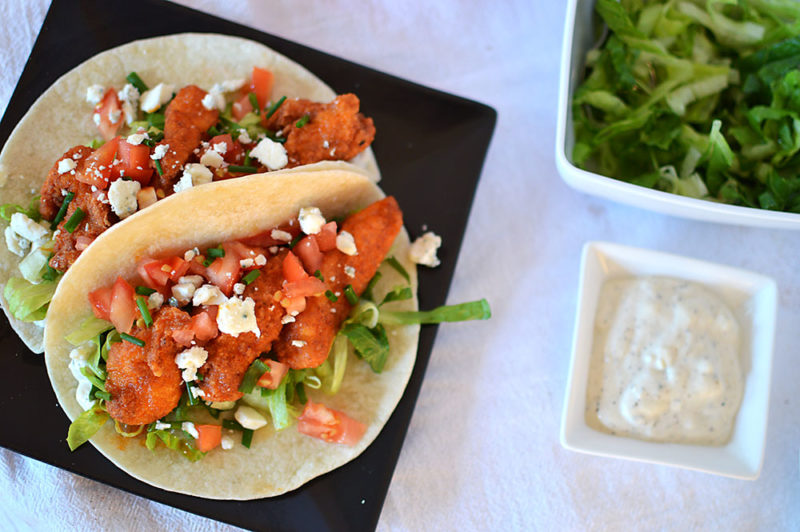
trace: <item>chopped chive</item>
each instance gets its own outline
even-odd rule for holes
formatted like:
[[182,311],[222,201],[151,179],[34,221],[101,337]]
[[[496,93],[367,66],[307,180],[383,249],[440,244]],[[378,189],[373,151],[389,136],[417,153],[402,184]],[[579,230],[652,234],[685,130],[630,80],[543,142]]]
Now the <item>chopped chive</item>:
[[278,101],[269,108],[265,117],[267,119],[271,118],[271,117],[284,102],[287,99],[286,96],[282,96]]
[[220,135],[221,133],[215,126],[211,126],[207,131],[208,134],[213,137]]
[[136,296],[136,304],[140,311],[143,320],[144,320],[146,327],[152,327],[153,321],[146,302],[144,297],[140,296]]
[[165,124],[165,115],[162,113],[155,112],[147,114],[147,120],[149,125],[163,131]]
[[279,136],[275,133],[268,130],[265,133],[266,137],[275,142],[281,143],[285,143],[287,138]]
[[120,337],[121,339],[129,342],[140,347],[144,347],[145,345],[145,341],[130,335],[126,333],[120,333]]
[[42,279],[46,281],[54,281],[60,274],[60,272],[51,267],[49,263],[50,259],[52,259],[53,255],[51,252],[48,257],[48,261],[46,265],[46,271],[42,275]]
[[241,393],[250,393],[255,386],[257,381],[266,373],[267,366],[260,359],[256,359],[247,370],[238,389]]
[[195,381],[201,382],[204,380],[204,376],[202,374],[198,373],[197,372]]
[[66,223],[64,224],[64,228],[67,232],[71,233],[75,231],[78,226],[85,216],[84,210],[77,208]]
[[243,429],[242,438],[241,442],[243,446],[249,449],[251,445],[253,434],[253,430],[249,429]]
[[107,391],[97,390],[93,393],[96,399],[101,399],[107,401],[111,400],[111,395]]
[[297,244],[304,236],[301,232],[288,244],[289,249],[293,249]]
[[369,282],[364,292],[363,291],[362,297],[371,301],[375,301],[372,292],[375,286],[382,276],[381,272],[376,272],[372,279]]
[[228,165],[228,172],[245,173],[254,173],[258,171],[258,168],[253,166],[233,165]]
[[260,270],[255,269],[257,270],[252,270],[243,277],[242,280],[246,285],[249,285],[259,277],[261,272],[260,271]]
[[355,293],[352,287],[353,286],[349,284],[344,287],[344,294],[351,306],[355,306],[358,302],[359,298]]
[[136,294],[146,296],[148,296],[156,292],[156,290],[150,288],[145,286],[137,286],[135,289]]
[[324,278],[322,275],[320,270],[318,269],[314,272],[313,276],[320,280],[324,282]]
[[155,162],[155,166],[157,171],[160,176],[163,176],[163,171],[160,160],[156,159]]
[[390,256],[384,260],[403,277],[404,277],[407,282],[410,282],[410,276],[406,270],[394,256]]
[[250,151],[246,152],[243,165],[246,166],[251,166],[250,164],[251,162]]
[[224,249],[220,246],[219,246],[215,248],[209,248],[207,249],[206,254],[210,257],[216,258],[220,258],[225,256],[225,252]]
[[63,219],[66,213],[69,203],[74,199],[75,193],[73,192],[68,192],[64,199],[62,204],[56,216],[52,221],[50,226],[51,230],[55,230],[58,225]]
[[298,128],[301,128],[307,124],[309,122],[310,118],[309,114],[305,114],[296,122],[295,126]]
[[338,297],[330,290],[326,290],[325,295],[331,302],[336,302],[338,301]]
[[203,262],[204,267],[208,267],[213,263],[214,259],[212,258],[206,258]]
[[138,74],[134,70],[126,76],[127,81],[133,85],[139,92],[141,94],[147,91],[148,89],[147,85],[142,81]]
[[186,381],[185,380],[185,385],[187,390],[188,400],[188,404],[192,406],[196,405],[198,401],[194,395],[191,390],[190,382]]
[[307,398],[305,393],[303,381],[297,383],[296,390],[297,396],[300,402],[303,404],[307,403]]
[[256,95],[253,91],[248,94],[248,98],[256,114],[259,115],[260,113],[260,109]]
[[222,424],[223,428],[230,430],[243,431],[244,429],[238,422],[232,419],[223,419]]

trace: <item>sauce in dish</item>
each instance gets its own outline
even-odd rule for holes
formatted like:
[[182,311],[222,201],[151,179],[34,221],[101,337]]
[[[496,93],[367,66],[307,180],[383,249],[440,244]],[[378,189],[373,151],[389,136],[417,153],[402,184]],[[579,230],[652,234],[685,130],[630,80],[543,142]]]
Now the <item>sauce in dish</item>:
[[728,442],[743,393],[743,380],[739,354],[741,345],[739,325],[730,308],[716,295],[700,285],[687,281],[661,277],[638,277],[608,280],[602,287],[595,321],[594,341],[587,393],[586,423],[598,430],[651,441],[711,445],[722,445]]

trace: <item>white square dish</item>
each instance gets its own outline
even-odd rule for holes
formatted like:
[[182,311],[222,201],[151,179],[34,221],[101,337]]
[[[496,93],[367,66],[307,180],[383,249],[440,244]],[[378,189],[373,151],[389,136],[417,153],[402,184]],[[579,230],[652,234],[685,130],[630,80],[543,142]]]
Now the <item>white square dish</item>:
[[[744,479],[756,479],[760,473],[765,449],[777,300],[777,285],[771,278],[752,272],[675,255],[603,242],[588,242],[583,248],[577,309],[569,374],[561,427],[561,443],[566,449],[593,454],[675,466]],[[740,354],[743,372],[744,392],[730,441],[722,446],[712,446],[651,442],[599,432],[588,425],[586,420],[587,386],[594,332],[595,316],[602,284],[607,280],[626,276],[665,276],[699,283],[714,292],[727,303],[740,323],[744,339]]]
[[561,62],[555,157],[558,170],[564,181],[572,187],[585,193],[665,214],[706,221],[729,224],[784,229],[800,229],[800,214],[772,211],[725,204],[677,195],[632,184],[578,168],[572,162],[574,142],[574,132],[571,101],[575,90],[583,80],[586,54],[595,44],[599,17],[594,14],[594,0],[568,0]]

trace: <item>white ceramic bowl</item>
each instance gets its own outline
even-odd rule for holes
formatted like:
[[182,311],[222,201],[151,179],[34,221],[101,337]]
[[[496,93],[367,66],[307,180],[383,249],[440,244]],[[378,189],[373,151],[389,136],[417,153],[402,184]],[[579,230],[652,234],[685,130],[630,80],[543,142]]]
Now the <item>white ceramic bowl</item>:
[[[601,242],[589,242],[583,249],[573,347],[561,428],[561,443],[567,449],[593,454],[664,464],[745,479],[756,479],[762,468],[766,436],[774,336],[777,302],[777,287],[773,279],[752,272],[665,253]],[[587,384],[593,341],[595,315],[602,285],[609,278],[632,276],[655,275],[683,279],[703,284],[722,298],[732,309],[742,328],[744,343],[740,354],[744,378],[744,394],[730,441],[725,446],[714,446],[656,443],[603,433],[589,427],[585,417]]]
[[574,133],[571,108],[572,95],[583,79],[586,53],[595,44],[596,26],[599,18],[594,15],[594,0],[568,0],[561,65],[556,145],[556,161],[558,170],[565,182],[574,188],[586,193],[666,214],[707,221],[730,224],[789,229],[800,229],[800,214],[770,211],[724,204],[677,195],[631,184],[580,169],[571,162],[574,143]]

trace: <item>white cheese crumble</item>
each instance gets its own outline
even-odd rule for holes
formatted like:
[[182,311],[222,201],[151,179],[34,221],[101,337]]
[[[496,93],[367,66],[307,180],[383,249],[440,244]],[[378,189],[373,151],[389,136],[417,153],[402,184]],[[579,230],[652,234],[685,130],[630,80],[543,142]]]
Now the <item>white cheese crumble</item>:
[[[178,281],[179,284],[192,284],[195,288],[199,288],[204,282],[204,278],[199,275],[187,275],[179,278]],[[191,260],[190,258],[186,260]]]
[[336,239],[336,248],[343,253],[349,256],[357,255],[357,248],[354,239],[353,235],[347,231],[342,230],[337,236]]
[[305,341],[297,340],[293,340],[290,345],[301,348],[305,346],[308,343]]
[[13,230],[11,226],[7,226],[4,231],[5,235],[6,245],[10,252],[21,257],[24,257],[31,245],[30,241],[20,236]]
[[240,143],[245,144],[249,144],[253,142],[253,141],[246,130],[242,128],[238,130],[239,134],[238,139]]
[[183,380],[187,382],[195,381],[197,369],[204,365],[208,357],[208,353],[203,347],[194,346],[179,353],[175,358],[175,362],[179,369],[183,370],[182,375]]
[[109,111],[108,116],[109,122],[112,124],[119,122],[122,112],[120,109],[113,109]]
[[255,430],[262,428],[267,424],[267,419],[256,410],[250,407],[242,405],[237,410],[234,415],[237,422],[246,429]]
[[184,253],[184,260],[188,262],[192,261],[195,257],[199,255],[199,251],[196,247],[192,249],[188,250]]
[[189,387],[191,393],[194,398],[200,398],[205,397],[205,393],[201,388],[194,386]]
[[148,309],[153,310],[160,308],[164,302],[164,296],[158,292],[154,292],[148,296],[148,300],[147,303]]
[[288,156],[283,144],[276,142],[264,137],[251,151],[250,156],[255,158],[271,170],[277,170],[285,167],[288,163]]
[[150,157],[154,160],[159,160],[163,158],[166,154],[169,148],[169,144],[160,144],[155,147],[153,153]]
[[209,183],[213,180],[213,175],[211,171],[202,164],[194,163],[187,164],[179,181],[174,186],[174,190],[176,193],[193,187],[199,185]]
[[208,167],[218,168],[222,165],[224,160],[222,156],[217,152],[213,150],[207,150],[203,155],[200,160],[201,164]]
[[290,233],[277,229],[273,229],[270,234],[272,239],[282,241],[289,242],[292,240],[292,236]]
[[437,250],[441,245],[442,241],[441,237],[430,231],[417,238],[412,244],[409,249],[408,256],[411,261],[417,264],[424,265],[430,267],[435,267],[439,265],[440,261],[437,256]]
[[83,409],[87,410],[95,404],[95,400],[88,398],[92,388],[92,382],[81,372],[81,368],[88,367],[88,359],[96,350],[94,343],[90,341],[83,344],[71,350],[69,355],[70,359],[69,368],[74,377],[78,383],[76,394],[76,400]]
[[326,221],[319,208],[315,207],[304,207],[300,209],[298,217],[301,229],[307,235],[317,234],[320,232]]
[[221,94],[217,93],[216,94],[209,92],[202,98],[201,103],[206,110],[223,110],[225,105],[224,98]]
[[101,103],[105,90],[103,86],[98,84],[93,84],[87,88],[86,93],[86,101],[91,104],[95,105]]
[[138,90],[132,84],[128,83],[119,91],[118,96],[122,104],[122,111],[124,112],[126,119],[126,123],[129,125],[136,119],[136,108],[139,100],[140,94]]
[[354,278],[356,273],[356,271],[354,267],[349,265],[345,265],[343,269],[345,274],[350,278]]
[[267,261],[266,257],[262,254],[260,254],[255,257],[254,261],[256,266],[262,266],[266,265]]
[[287,314],[283,316],[281,320],[281,323],[284,324],[290,323],[296,321],[294,316],[292,316]]
[[221,443],[220,444],[222,449],[224,450],[228,450],[232,449],[234,445],[234,439],[227,435],[223,435],[221,439]]
[[243,294],[244,291],[246,287],[246,285],[242,283],[238,283],[234,284],[233,289],[234,294],[239,295]]
[[96,125],[99,126],[101,122],[101,118],[99,113],[94,113],[93,116],[93,120]]
[[238,338],[239,333],[251,332],[260,338],[260,332],[255,315],[255,303],[253,299],[249,297],[243,300],[238,297],[233,297],[220,305],[218,311],[216,319],[219,331]]
[[239,80],[228,80],[215,84],[204,97],[201,102],[204,107],[209,110],[217,109],[223,112],[226,104],[224,96],[224,92],[232,92],[238,90],[246,81],[240,78]]
[[193,438],[197,439],[199,438],[199,434],[195,426],[192,422],[183,422],[181,426],[182,430],[190,434]]
[[215,143],[212,147],[213,151],[217,152],[218,154],[223,155],[228,152],[227,151],[227,143],[225,142],[218,142],[220,143]]
[[157,421],[155,425],[155,429],[158,430],[167,430],[171,429],[171,425],[170,423],[166,423],[159,421]]
[[49,231],[44,227],[23,213],[14,213],[11,217],[9,227],[19,236],[35,244],[40,243],[48,239]]
[[149,138],[148,133],[135,133],[127,137],[126,142],[132,145],[140,145],[144,140]]
[[113,211],[120,219],[124,219],[137,211],[138,207],[137,195],[141,188],[141,184],[137,181],[127,181],[122,179],[118,179],[110,185],[108,192],[108,197]]
[[57,170],[59,174],[63,174],[75,169],[77,165],[73,159],[70,158],[66,158],[59,161]]
[[193,306],[210,305],[220,305],[226,302],[227,298],[216,285],[209,284],[205,284],[195,291],[192,301]]
[[174,87],[168,84],[160,83],[141,95],[140,103],[140,107],[142,111],[149,113],[155,112],[165,103],[171,98]]
[[250,258],[245,258],[247,259],[242,259],[239,261],[242,268],[249,268],[254,266],[254,259]]
[[181,306],[188,304],[192,299],[197,287],[191,283],[182,283],[180,282],[172,286],[171,293]]

